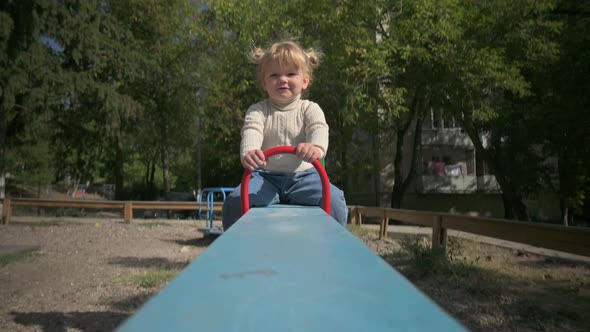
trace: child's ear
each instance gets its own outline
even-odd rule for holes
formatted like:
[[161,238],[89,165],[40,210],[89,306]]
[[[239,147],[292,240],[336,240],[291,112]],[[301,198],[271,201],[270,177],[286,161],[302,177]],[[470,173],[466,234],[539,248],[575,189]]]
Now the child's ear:
[[308,87],[310,82],[309,77],[310,76],[306,74],[303,78],[303,82],[302,86],[303,90],[306,90]]

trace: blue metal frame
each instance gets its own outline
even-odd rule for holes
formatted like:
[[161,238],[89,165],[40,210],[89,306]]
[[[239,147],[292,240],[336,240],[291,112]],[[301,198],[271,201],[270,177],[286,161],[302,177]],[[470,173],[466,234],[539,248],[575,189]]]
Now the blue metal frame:
[[392,267],[318,207],[284,206],[279,205],[265,208],[253,208],[220,237],[179,275],[119,328],[119,332],[138,331],[328,331],[465,331],[464,327],[442,310]]
[[221,193],[224,202],[229,193],[233,192],[235,188],[231,187],[209,187],[203,188],[198,198],[198,202],[199,208],[198,213],[198,217],[202,219],[202,210],[203,198],[206,194],[206,208],[207,206],[206,222],[208,229],[208,233],[213,234],[217,234],[221,233],[214,230],[213,226],[213,222],[214,212],[213,210],[215,198],[215,193]]

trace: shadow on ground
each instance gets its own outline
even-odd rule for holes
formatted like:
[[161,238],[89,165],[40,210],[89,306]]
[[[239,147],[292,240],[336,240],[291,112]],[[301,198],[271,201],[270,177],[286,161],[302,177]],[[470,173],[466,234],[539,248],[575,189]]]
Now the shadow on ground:
[[124,321],[130,314],[108,311],[106,312],[10,312],[14,318],[14,322],[26,326],[39,326],[38,331],[47,332],[65,332],[74,329],[82,331],[99,331],[112,331]]
[[129,256],[130,257],[117,257],[109,261],[109,264],[118,265],[125,267],[138,268],[160,268],[173,270],[174,269],[181,269],[185,268],[188,263],[184,262],[177,262],[173,261],[163,258],[156,257],[150,258],[141,258]]
[[196,238],[185,240],[170,240],[170,241],[180,245],[183,246],[192,246],[202,248],[206,248],[212,244],[219,236],[217,235],[204,235],[204,236],[200,238]]
[[109,303],[112,309],[123,311],[130,311],[134,312],[138,310],[141,306],[148,302],[151,298],[157,294],[157,291],[154,290],[149,292],[121,299],[115,300]]

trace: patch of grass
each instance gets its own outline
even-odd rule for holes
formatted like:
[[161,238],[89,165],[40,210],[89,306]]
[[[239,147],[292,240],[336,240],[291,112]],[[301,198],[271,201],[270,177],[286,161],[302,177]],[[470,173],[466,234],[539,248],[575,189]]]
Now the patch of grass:
[[13,254],[0,255],[0,268],[1,268],[9,264],[21,261],[26,261],[33,258],[39,254],[38,249],[32,249],[28,250]]
[[524,299],[517,302],[514,306],[514,312],[515,320],[521,327],[528,327],[534,330],[565,330],[566,325],[568,330],[573,330],[573,325],[579,325],[581,317],[578,313],[566,307],[562,308],[554,308],[546,303],[541,298],[537,301],[529,299]]
[[11,223],[11,225],[20,226],[41,227],[48,227],[59,226],[74,225],[81,224],[78,222],[67,220],[46,220],[44,221],[23,221],[15,222]]
[[469,277],[475,270],[473,263],[463,254],[462,248],[459,242],[449,238],[446,249],[432,249],[430,240],[423,238],[415,238],[413,239],[405,239],[400,241],[400,249],[392,255],[399,261],[400,257],[405,264],[399,267],[404,272],[410,276],[417,279],[423,279],[432,277],[436,278],[455,279],[463,279]]
[[388,257],[389,261],[429,296],[470,328],[477,331],[529,330],[534,331],[590,331],[590,321],[583,319],[590,308],[588,280],[588,267],[565,262],[548,265],[543,263],[546,259],[530,254],[523,256],[515,254],[513,250],[496,247],[467,240],[449,237],[446,252],[430,250],[430,242],[426,239],[401,240],[399,244],[401,248]]
[[354,235],[360,238],[368,235],[371,233],[376,233],[368,228],[364,227],[361,225],[355,225],[351,224],[347,226],[348,230]]
[[163,286],[173,279],[180,271],[179,269],[175,269],[157,268],[159,269],[154,269],[132,276],[130,282],[134,285],[139,288],[148,289],[155,288],[159,288]]

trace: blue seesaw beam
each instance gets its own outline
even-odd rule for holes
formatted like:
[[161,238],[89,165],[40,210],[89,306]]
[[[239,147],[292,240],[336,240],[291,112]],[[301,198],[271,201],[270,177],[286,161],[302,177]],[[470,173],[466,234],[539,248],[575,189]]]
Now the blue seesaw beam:
[[342,331],[465,331],[464,327],[452,318],[416,288],[410,282],[318,207],[278,206],[252,209],[219,238],[156,296],[148,302],[119,328],[119,332],[134,331]]

